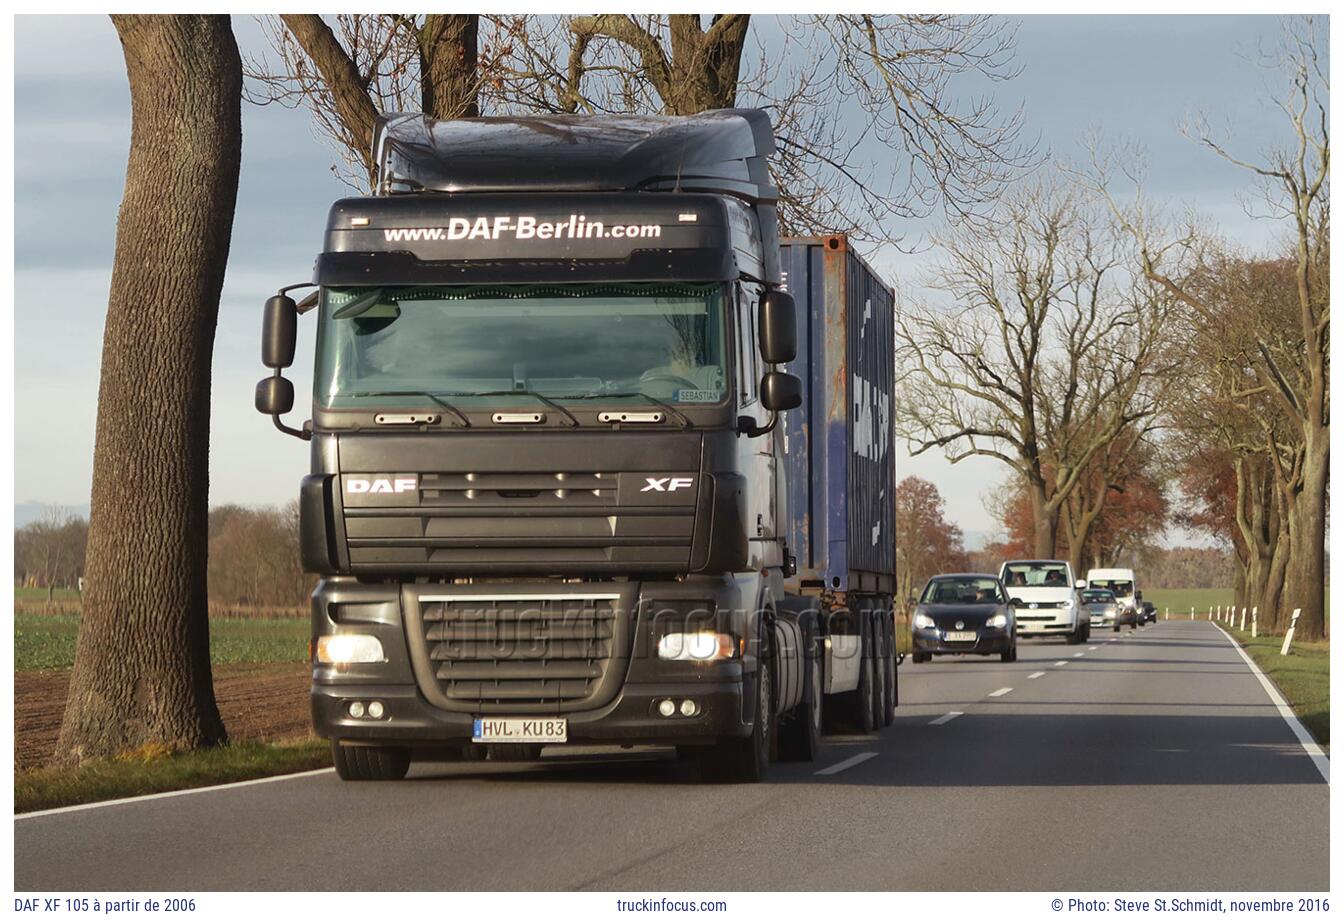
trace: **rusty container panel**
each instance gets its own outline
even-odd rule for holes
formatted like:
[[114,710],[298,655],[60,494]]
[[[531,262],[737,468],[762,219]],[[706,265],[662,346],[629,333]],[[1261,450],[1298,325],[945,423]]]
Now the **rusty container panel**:
[[786,369],[803,380],[804,405],[785,416],[784,435],[790,518],[786,528],[789,550],[797,556],[798,570],[793,587],[822,587],[843,591],[889,594],[893,589],[895,556],[893,420],[894,376],[894,297],[891,290],[849,246],[844,236],[785,239],[780,257],[785,288],[794,296],[798,309],[798,356]]

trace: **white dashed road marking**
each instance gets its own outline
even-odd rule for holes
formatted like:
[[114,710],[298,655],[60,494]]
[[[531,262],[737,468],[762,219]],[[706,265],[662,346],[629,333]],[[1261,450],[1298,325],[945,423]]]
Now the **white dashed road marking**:
[[1054,666],[1057,667],[1063,666],[1070,662],[1067,660],[1059,660],[1054,663]]
[[931,721],[928,725],[940,725],[945,724],[964,714],[958,711],[952,711]]
[[1012,691],[1014,689],[1010,687],[1005,687],[992,692],[987,696],[994,697],[1000,697]]
[[1080,651],[1081,652],[1077,652],[1071,657],[1075,658],[1078,658],[1083,657],[1084,653]]
[[1028,675],[1027,679],[1031,680],[1039,678],[1045,675],[1046,672],[1042,671],[1038,671]]
[[877,752],[865,752],[853,756],[823,769],[816,771],[815,775],[823,776],[826,775],[834,775],[866,761],[877,756]]

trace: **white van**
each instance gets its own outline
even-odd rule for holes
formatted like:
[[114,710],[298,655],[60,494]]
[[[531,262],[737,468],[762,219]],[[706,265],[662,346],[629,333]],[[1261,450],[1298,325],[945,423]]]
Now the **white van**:
[[1000,570],[1000,579],[1014,604],[1018,635],[1025,637],[1054,635],[1065,637],[1069,644],[1077,644],[1087,640],[1090,634],[1090,619],[1082,605],[1079,593],[1086,583],[1075,580],[1070,562],[1058,560],[1013,560],[1004,562]]
[[1107,590],[1113,592],[1119,606],[1130,608],[1139,613],[1138,591],[1134,570],[1126,568],[1099,568],[1089,570],[1087,576],[1087,587],[1092,589]]

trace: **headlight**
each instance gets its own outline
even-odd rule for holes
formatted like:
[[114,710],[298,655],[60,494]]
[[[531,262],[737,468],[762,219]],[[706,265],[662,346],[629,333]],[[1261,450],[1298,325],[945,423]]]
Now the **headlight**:
[[316,650],[317,662],[324,664],[340,664],[381,662],[385,660],[382,646],[377,638],[369,635],[349,634],[322,636],[318,638]]
[[1008,619],[1005,614],[999,613],[991,616],[986,622],[987,628],[1001,628],[1006,627],[1008,623]]
[[728,633],[706,632],[674,632],[662,636],[658,642],[658,657],[663,660],[682,661],[704,661],[727,660],[735,657],[737,652],[737,643],[735,637]]
[[927,629],[936,628],[936,622],[930,617],[923,613],[916,613],[912,622],[915,629]]
[[1075,605],[1075,598],[1070,598],[1065,601],[1063,605],[1063,609],[1067,610],[1072,609]]

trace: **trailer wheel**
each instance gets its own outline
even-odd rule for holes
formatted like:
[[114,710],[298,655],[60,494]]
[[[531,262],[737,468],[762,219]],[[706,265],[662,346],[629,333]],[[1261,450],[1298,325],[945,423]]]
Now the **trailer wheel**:
[[896,678],[895,624],[890,611],[882,611],[880,615],[884,636],[882,660],[882,670],[884,677],[884,705],[880,727],[892,726],[895,720],[895,711],[898,704]]
[[[753,727],[751,734],[745,738],[727,738],[697,753],[703,777],[711,782],[730,783],[755,783],[763,780],[777,737],[777,719],[774,711],[773,644],[763,637],[760,646],[757,675],[754,685],[755,693]],[[765,634],[769,636],[769,628],[765,627]]]
[[873,632],[870,618],[865,617],[860,620],[860,664],[857,690],[848,693],[845,708],[850,726],[857,733],[868,734],[874,730],[874,719],[875,709],[874,698],[875,692],[873,640]]
[[333,763],[338,776],[344,781],[374,781],[397,780],[404,778],[410,766],[410,749],[402,747],[379,747],[344,745],[333,739],[331,746]]
[[802,637],[801,649],[803,658],[803,699],[787,718],[780,722],[778,735],[780,760],[812,762],[820,746],[822,727],[822,707],[824,692],[823,657],[825,652],[820,646],[814,620],[809,614],[798,619]]

